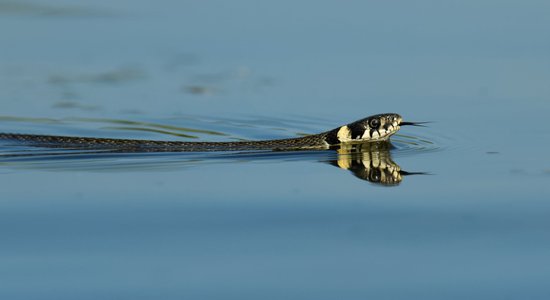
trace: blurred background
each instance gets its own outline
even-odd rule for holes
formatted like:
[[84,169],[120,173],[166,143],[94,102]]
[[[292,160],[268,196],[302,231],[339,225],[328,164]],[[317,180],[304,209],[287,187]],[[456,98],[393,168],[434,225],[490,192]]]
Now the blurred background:
[[531,105],[547,103],[549,70],[548,5],[543,1],[473,1],[451,2],[429,1],[349,1],[344,4],[331,1],[231,1],[4,1],[0,2],[1,23],[1,81],[2,113],[6,115],[42,116],[139,114],[149,116],[169,116],[175,114],[239,114],[287,116],[291,114],[351,117],[383,111],[397,111],[423,119],[432,119],[444,112],[468,105],[474,110],[481,105],[509,105],[518,100]]

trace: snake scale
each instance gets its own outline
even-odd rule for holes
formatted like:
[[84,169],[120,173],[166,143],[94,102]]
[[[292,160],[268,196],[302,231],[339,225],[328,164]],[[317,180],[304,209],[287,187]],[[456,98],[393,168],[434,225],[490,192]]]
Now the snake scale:
[[374,115],[322,133],[295,138],[249,141],[207,142],[169,141],[101,138],[45,135],[37,135],[10,133],[0,133],[0,140],[17,142],[39,147],[75,149],[106,150],[130,152],[191,152],[214,151],[235,151],[258,150],[284,151],[301,150],[319,150],[336,149],[345,144],[386,141],[404,125],[415,125],[419,123],[403,122],[400,115],[392,113]]

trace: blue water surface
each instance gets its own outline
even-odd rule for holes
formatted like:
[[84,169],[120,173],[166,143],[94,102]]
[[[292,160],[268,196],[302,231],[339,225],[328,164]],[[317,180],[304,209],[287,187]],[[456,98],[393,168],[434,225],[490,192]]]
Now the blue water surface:
[[379,185],[343,168],[346,156],[334,152],[244,153],[85,153],[56,149],[43,149],[0,141],[0,298],[8,299],[549,299],[550,266],[550,133],[547,119],[550,111],[550,4],[543,1],[305,1],[76,1],[0,0],[0,132],[124,138],[206,141],[286,138],[325,131],[375,113],[397,112],[410,121],[432,121],[425,127],[403,127],[388,154],[402,170],[424,174],[404,176],[399,184]]

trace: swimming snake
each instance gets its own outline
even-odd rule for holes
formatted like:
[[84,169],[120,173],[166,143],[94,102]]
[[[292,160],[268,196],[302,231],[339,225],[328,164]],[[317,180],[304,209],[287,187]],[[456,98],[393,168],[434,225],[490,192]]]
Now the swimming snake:
[[386,141],[404,125],[416,125],[420,123],[410,122],[403,122],[402,117],[394,112],[369,116],[365,118],[322,133],[293,138],[265,140],[214,142],[166,141],[130,139],[120,139],[85,137],[23,134],[13,133],[0,133],[0,140],[9,141],[14,141],[39,147],[76,149],[109,150],[120,152],[188,152],[266,150],[277,151],[312,150],[319,150],[338,149],[343,145],[373,142]]

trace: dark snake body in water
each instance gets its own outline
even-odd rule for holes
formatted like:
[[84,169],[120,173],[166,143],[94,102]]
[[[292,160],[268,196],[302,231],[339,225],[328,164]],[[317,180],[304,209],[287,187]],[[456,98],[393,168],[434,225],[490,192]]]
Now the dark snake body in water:
[[402,125],[415,125],[419,123],[403,122],[401,115],[390,113],[370,116],[326,132],[297,138],[251,141],[208,142],[166,141],[127,139],[119,139],[84,137],[21,134],[13,133],[0,133],[0,140],[34,147],[106,151],[114,153],[177,152],[245,151],[294,151],[337,150],[339,154],[360,152],[359,160],[347,157],[330,163],[351,171],[359,178],[385,184],[398,184],[401,180],[400,176],[407,173],[401,170],[391,159],[389,152],[390,147],[389,138],[399,130]]

